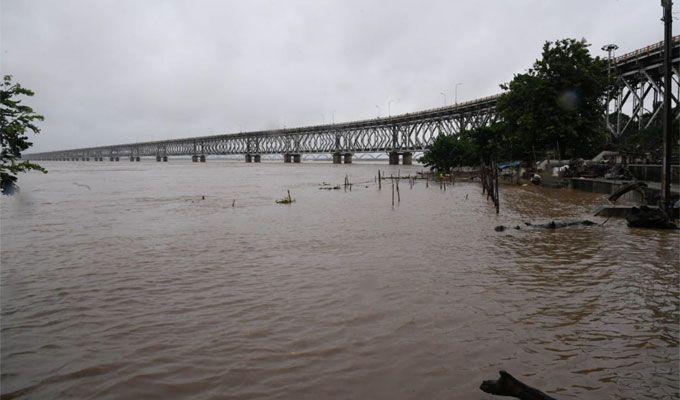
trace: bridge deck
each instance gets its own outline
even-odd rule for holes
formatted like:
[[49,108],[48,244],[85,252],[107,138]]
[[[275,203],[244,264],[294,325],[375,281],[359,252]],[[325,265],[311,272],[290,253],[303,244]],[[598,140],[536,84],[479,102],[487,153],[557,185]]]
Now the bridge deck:
[[[387,117],[341,123],[242,133],[223,134],[177,139],[132,143],[28,154],[23,158],[37,160],[90,159],[154,156],[158,158],[181,155],[234,155],[329,153],[341,154],[386,152],[391,153],[403,153],[423,150],[440,134],[454,135],[464,130],[486,125],[498,120],[495,108],[500,93],[446,107],[436,108]],[[642,127],[644,113],[654,111],[654,106],[644,105],[647,96],[656,98],[662,87],[659,73],[662,56],[662,43],[657,43],[620,56],[613,59],[612,69],[617,79],[615,96],[610,97],[619,122],[608,125],[616,135],[623,133],[633,122]],[[680,90],[680,36],[674,36],[673,43],[674,85]],[[623,124],[620,117],[626,112],[626,106],[630,109],[630,115]],[[674,105],[679,105],[680,101],[674,96]]]

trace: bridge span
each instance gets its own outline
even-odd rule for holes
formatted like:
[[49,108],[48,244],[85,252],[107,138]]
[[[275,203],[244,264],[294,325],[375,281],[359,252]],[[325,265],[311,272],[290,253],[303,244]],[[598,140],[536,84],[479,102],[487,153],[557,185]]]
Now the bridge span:
[[[281,154],[285,162],[301,162],[303,154],[319,153],[332,154],[333,163],[351,163],[354,153],[388,153],[390,164],[412,164],[413,152],[425,150],[439,134],[455,135],[463,131],[490,124],[499,118],[495,111],[498,94],[449,106],[388,117],[333,124],[177,139],[83,148],[37,153],[24,155],[24,159],[68,161],[116,161],[127,158],[131,161],[140,161],[140,157],[155,157],[157,162],[166,161],[172,156],[191,156],[194,162],[205,162],[208,155],[243,155],[245,162],[260,162],[263,154]],[[662,59],[663,47],[660,42],[611,59],[610,70],[615,80],[607,100],[609,115],[607,126],[617,137],[630,129],[640,129],[648,126],[661,117],[660,106],[663,95]],[[673,77],[672,109],[676,111],[675,118],[680,120],[680,35],[674,37],[672,51]]]

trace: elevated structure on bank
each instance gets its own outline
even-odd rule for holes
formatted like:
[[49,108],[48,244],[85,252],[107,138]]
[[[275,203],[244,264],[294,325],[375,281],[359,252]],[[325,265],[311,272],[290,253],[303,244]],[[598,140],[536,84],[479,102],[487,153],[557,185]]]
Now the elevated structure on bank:
[[[262,154],[282,154],[284,162],[300,162],[303,154],[321,153],[332,154],[334,163],[351,163],[353,153],[388,153],[390,164],[411,164],[413,152],[425,150],[439,134],[455,135],[462,131],[490,124],[498,118],[495,109],[499,94],[445,107],[381,118],[333,124],[232,134],[225,134],[179,139],[84,148],[29,154],[23,157],[32,160],[51,160],[70,161],[74,160],[115,161],[127,158],[131,161],[139,161],[141,157],[154,157],[158,161],[167,161],[170,156],[191,156],[194,162],[205,162],[207,155],[243,155],[246,162],[260,162]],[[611,59],[610,70],[616,81],[608,98],[609,115],[608,126],[615,135],[620,135],[634,123],[639,128],[644,128],[660,118],[663,95],[663,41]],[[680,117],[680,36],[674,36],[672,49],[673,71],[673,109],[678,113],[674,118]]]

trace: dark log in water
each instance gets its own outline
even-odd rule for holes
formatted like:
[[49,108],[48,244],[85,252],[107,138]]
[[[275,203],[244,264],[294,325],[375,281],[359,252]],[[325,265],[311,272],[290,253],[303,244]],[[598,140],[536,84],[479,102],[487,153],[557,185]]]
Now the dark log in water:
[[[540,224],[533,224],[529,222],[525,222],[524,225],[528,227],[541,228],[552,229],[556,229],[570,226],[581,225],[589,226],[596,225],[593,221],[587,220],[578,220],[574,221],[552,221],[548,223]],[[495,231],[501,232],[510,228],[503,225],[499,225],[495,227]],[[515,226],[514,229],[519,230],[521,226]]]
[[480,389],[485,392],[494,395],[515,397],[524,400],[557,400],[539,390],[529,386],[518,380],[504,370],[499,371],[500,377],[498,380],[484,380],[480,386]]

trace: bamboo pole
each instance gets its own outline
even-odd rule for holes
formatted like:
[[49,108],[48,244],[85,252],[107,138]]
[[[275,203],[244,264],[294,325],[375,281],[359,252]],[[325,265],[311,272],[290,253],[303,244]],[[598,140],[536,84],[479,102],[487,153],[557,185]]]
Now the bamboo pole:
[[395,189],[394,180],[391,180],[392,184],[392,205],[394,208],[394,191]]
[[397,201],[400,202],[400,194],[399,185],[399,181],[398,179],[396,185],[397,197]]

